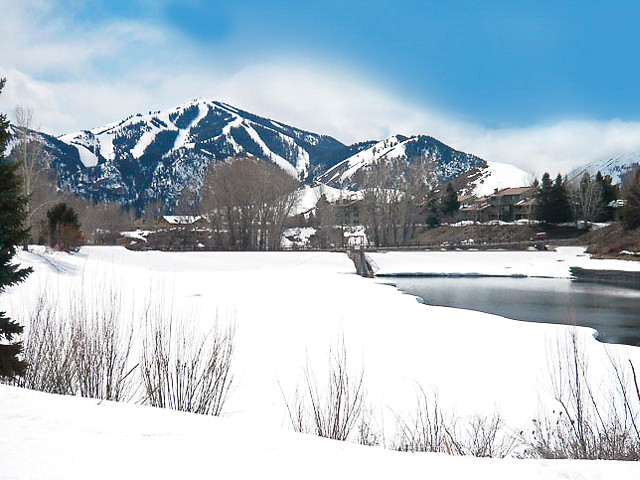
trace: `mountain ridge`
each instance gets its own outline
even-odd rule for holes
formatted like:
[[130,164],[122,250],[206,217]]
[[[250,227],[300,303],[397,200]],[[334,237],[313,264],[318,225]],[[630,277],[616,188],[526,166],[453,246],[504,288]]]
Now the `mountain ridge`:
[[396,135],[381,141],[372,140],[346,145],[331,136],[318,134],[258,115],[219,101],[197,99],[169,109],[133,114],[119,121],[54,137],[45,133],[37,132],[51,161],[51,166],[57,175],[59,188],[96,201],[114,201],[140,209],[152,202],[162,202],[168,212],[173,211],[184,188],[198,191],[207,168],[210,164],[234,157],[249,155],[267,160],[304,182],[319,181],[338,188],[359,189],[359,178],[372,164],[390,159],[411,162],[423,157],[434,162],[437,183],[448,181],[472,169],[485,172],[489,165],[479,157],[456,150],[431,136],[423,135],[406,136]]
[[332,186],[344,186],[348,188],[358,188],[359,184],[356,177],[374,165],[383,162],[404,161],[408,163],[427,160],[432,162],[434,171],[438,183],[449,181],[462,174],[472,168],[481,166],[487,162],[476,156],[459,151],[428,135],[416,135],[412,136],[394,135],[373,145],[342,161],[332,167],[319,177],[320,181]]
[[596,175],[599,170],[603,176],[610,175],[614,184],[621,184],[626,174],[632,171],[640,165],[640,151],[613,157],[606,159],[595,161],[574,169],[568,175],[569,179],[576,179],[580,177],[585,173],[589,173],[592,177]]

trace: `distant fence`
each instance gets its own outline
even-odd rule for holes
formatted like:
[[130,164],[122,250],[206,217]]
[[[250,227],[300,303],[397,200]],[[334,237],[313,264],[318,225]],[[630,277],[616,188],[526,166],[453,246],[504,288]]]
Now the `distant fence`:
[[[368,252],[403,251],[440,251],[444,250],[448,251],[453,250],[495,250],[499,249],[512,250],[523,250],[535,245],[530,241],[513,241],[509,242],[493,242],[469,244],[470,243],[453,243],[449,242],[439,243],[425,243],[408,245],[390,246],[371,246],[364,248]],[[128,248],[135,250],[150,250],[182,252],[190,252],[199,251],[203,252],[220,251],[272,251],[295,252],[349,252],[349,246],[339,246],[323,247],[304,245],[292,245],[283,247],[278,250],[242,250],[235,248],[218,248],[211,246],[196,247],[185,245],[158,246],[154,248],[143,244],[134,246],[124,245]]]

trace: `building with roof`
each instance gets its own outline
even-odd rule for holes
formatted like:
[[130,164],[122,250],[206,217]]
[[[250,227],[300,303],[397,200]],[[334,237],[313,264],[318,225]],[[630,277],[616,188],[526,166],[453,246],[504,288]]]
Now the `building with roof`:
[[501,190],[496,190],[494,193],[484,197],[477,197],[468,196],[459,197],[461,207],[459,211],[461,220],[480,222],[493,221],[491,220],[512,221],[522,219],[532,219],[535,213],[536,197],[537,187],[521,187],[513,188],[509,187]]
[[195,227],[203,225],[206,223],[206,219],[202,216],[199,215],[195,216],[190,216],[166,215],[161,217],[158,221],[159,226],[165,228],[188,227]]

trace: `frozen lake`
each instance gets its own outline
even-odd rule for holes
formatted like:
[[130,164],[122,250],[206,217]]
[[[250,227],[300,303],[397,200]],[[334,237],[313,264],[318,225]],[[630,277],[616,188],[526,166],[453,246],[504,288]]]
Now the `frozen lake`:
[[599,341],[640,346],[640,291],[604,285],[575,282],[569,279],[488,277],[397,277],[393,279],[400,290],[421,297],[426,304],[459,308],[494,314],[516,320],[535,322],[586,326],[597,329]]

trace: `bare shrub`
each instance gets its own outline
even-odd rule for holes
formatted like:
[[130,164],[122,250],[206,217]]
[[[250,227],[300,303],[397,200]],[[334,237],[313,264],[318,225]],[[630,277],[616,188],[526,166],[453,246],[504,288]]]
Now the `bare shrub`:
[[16,380],[18,386],[49,393],[79,395],[87,397],[118,401],[127,399],[130,388],[128,359],[132,344],[134,330],[132,325],[124,331],[120,317],[121,307],[118,293],[114,291],[103,299],[103,303],[94,305],[90,308],[84,298],[77,298],[72,302],[69,311],[61,312],[57,301],[53,301],[45,295],[40,295],[26,322],[24,346],[24,359],[29,365],[24,377]]
[[461,441],[460,448],[465,455],[471,455],[477,457],[503,458],[511,454],[514,450],[518,442],[517,436],[510,432],[499,413],[495,413],[490,416],[475,415],[468,421]]
[[221,328],[217,324],[208,334],[198,338],[193,329],[186,321],[177,322],[160,309],[156,309],[153,314],[147,313],[146,329],[142,341],[140,368],[145,391],[145,402],[153,406],[209,415],[220,415],[230,392],[233,382],[231,367],[234,350],[234,327]]
[[506,428],[502,419],[498,413],[488,416],[475,415],[470,418],[466,424],[462,424],[462,420],[443,409],[437,392],[427,392],[422,386],[418,385],[416,393],[416,407],[412,415],[406,416],[395,414],[396,420],[396,438],[393,444],[393,449],[408,452],[434,452],[447,453],[451,455],[468,455],[480,457],[504,458],[512,452],[516,444],[516,437]]
[[252,157],[244,157],[211,164],[203,179],[201,193],[201,210],[207,213],[212,225],[214,244],[231,249],[248,250],[279,250],[287,218],[299,201],[297,191],[299,181],[283,170],[268,162]]
[[462,453],[452,451],[458,444],[454,439],[456,422],[454,418],[446,415],[441,408],[438,396],[435,391],[430,397],[423,387],[418,385],[416,396],[416,407],[414,413],[406,417],[396,414],[396,437],[392,449],[409,452],[433,452]]
[[377,446],[383,443],[383,436],[381,430],[376,425],[374,419],[374,413],[373,408],[369,406],[369,407],[363,409],[357,427],[357,434],[355,441],[359,444],[369,446]]
[[61,321],[56,314],[56,306],[45,295],[40,295],[25,324],[23,357],[28,366],[24,376],[15,380],[17,386],[49,393],[62,394],[76,394],[76,380],[72,352],[72,331],[71,322],[67,319]]
[[72,356],[78,392],[81,396],[116,401],[129,400],[132,387],[131,374],[137,366],[130,367],[129,358],[134,336],[134,327],[132,322],[125,329],[120,315],[122,305],[118,291],[107,291],[102,299],[102,304],[94,305],[94,309],[89,309],[85,301],[76,302],[73,306],[71,314],[72,322]]
[[[320,388],[318,379],[308,360],[304,368],[302,386],[297,388],[291,400],[285,401],[292,426],[295,431],[305,433],[312,433],[322,437],[346,441],[354,428],[363,419],[363,409],[365,401],[364,381],[364,369],[353,373],[348,370],[347,353],[343,339],[336,347],[330,349],[327,380],[324,389]],[[369,430],[371,422],[359,432],[359,438],[368,442],[372,441],[373,432]]]
[[232,380],[230,367],[233,354],[233,326],[226,329],[216,327],[206,335],[200,336],[185,321],[177,325],[171,315],[165,315],[160,307],[146,312],[146,332],[142,339],[140,364],[132,365],[131,358],[136,330],[133,319],[126,324],[121,316],[123,308],[119,291],[103,289],[104,295],[91,305],[82,297],[73,300],[68,308],[61,309],[59,303],[41,295],[27,318],[24,339],[24,359],[29,365],[24,376],[13,380],[14,385],[49,393],[64,394],[117,401],[129,401],[143,388],[143,402],[156,406],[204,414],[219,415],[230,391]]
[[640,456],[639,414],[640,394],[636,400],[632,375],[624,364],[610,356],[613,382],[596,385],[589,374],[588,359],[574,330],[566,341],[558,342],[555,354],[550,355],[550,377],[553,395],[559,407],[550,414],[542,414],[540,419],[535,419],[528,452],[531,456],[549,458],[639,460]]

